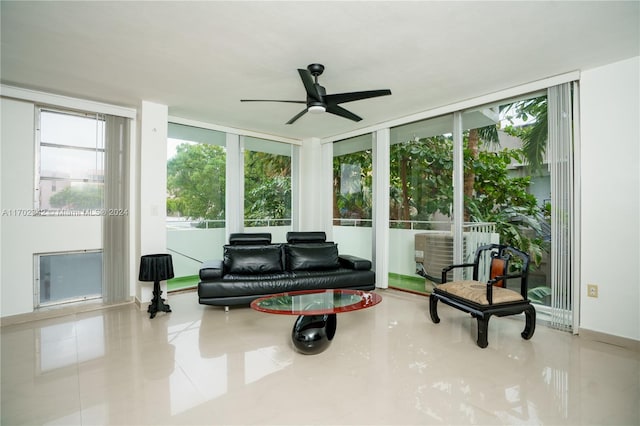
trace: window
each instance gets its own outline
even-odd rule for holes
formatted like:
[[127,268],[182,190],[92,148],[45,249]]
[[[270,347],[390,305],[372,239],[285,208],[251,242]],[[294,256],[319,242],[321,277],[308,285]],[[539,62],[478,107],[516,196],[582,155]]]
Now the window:
[[389,171],[390,181],[389,204],[389,287],[420,293],[430,292],[435,282],[439,282],[442,268],[453,263],[453,236],[451,231],[453,223],[452,210],[454,191],[452,182],[453,170],[453,115],[449,114],[396,127],[390,129],[390,152]]
[[244,137],[244,227],[246,232],[268,232],[272,234],[272,242],[286,242],[286,232],[291,230],[292,211],[291,207],[292,194],[291,183],[293,150],[291,145],[274,141],[249,137]]
[[357,137],[334,142],[333,147],[333,235],[334,239],[339,245],[341,252],[359,256],[368,259],[372,259],[373,252],[372,237],[373,181],[373,166],[372,157],[373,141],[372,134],[368,133]]
[[463,119],[466,164],[464,185],[465,203],[465,221],[471,223],[493,223],[501,244],[508,244],[530,254],[531,260],[529,275],[529,298],[535,303],[549,305],[551,294],[549,274],[551,258],[550,243],[552,239],[549,215],[551,194],[549,162],[544,153],[547,142],[547,97],[544,91],[473,108],[465,112]]
[[103,208],[105,135],[105,122],[103,116],[40,108],[38,112],[37,141],[37,154],[35,207],[37,211],[46,214],[90,214],[91,210]]
[[172,256],[175,278],[168,283],[168,290],[174,290],[196,286],[198,281],[198,271],[203,260],[222,256],[222,247],[225,243],[226,207],[225,203],[226,185],[226,135],[222,132],[174,123],[168,123],[167,161],[167,249]]
[[170,123],[167,150],[167,214],[170,222],[179,227],[192,227],[208,229],[225,227],[225,181],[226,159],[225,137],[224,133],[202,128]]

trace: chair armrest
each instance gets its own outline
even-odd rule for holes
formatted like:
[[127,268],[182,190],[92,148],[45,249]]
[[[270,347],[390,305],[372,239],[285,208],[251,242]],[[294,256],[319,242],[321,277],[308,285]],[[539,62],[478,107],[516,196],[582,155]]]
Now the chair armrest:
[[[517,274],[510,274],[497,276],[487,282],[487,286],[492,286],[496,283],[504,280],[504,286],[506,289],[507,285],[507,280],[509,279],[518,278],[522,278],[523,276],[522,272]],[[525,287],[521,287],[520,291],[523,297],[523,298],[527,299],[528,298],[527,293],[527,288]]]
[[508,279],[517,278],[521,278],[523,274],[509,274],[505,275],[499,275],[488,281],[488,284],[494,284],[497,282]]
[[372,264],[369,260],[355,256],[349,255],[339,255],[339,261],[341,266],[345,268],[356,270],[369,270],[372,268]]
[[442,269],[442,274],[441,278],[442,282],[441,283],[443,284],[447,282],[447,278],[446,276],[447,272],[451,271],[452,269],[466,267],[472,267],[476,265],[473,263],[466,263],[464,264],[451,265]]
[[205,281],[209,281],[220,278],[224,275],[223,264],[223,260],[209,260],[202,263],[199,273],[200,280]]

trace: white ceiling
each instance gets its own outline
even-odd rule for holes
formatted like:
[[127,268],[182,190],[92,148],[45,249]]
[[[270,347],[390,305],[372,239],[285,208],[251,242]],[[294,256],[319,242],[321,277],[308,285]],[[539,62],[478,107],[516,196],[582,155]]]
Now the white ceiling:
[[[335,135],[571,71],[588,69],[640,54],[640,2],[480,2],[322,2],[318,1],[280,2],[17,2],[1,1],[1,53],[0,74],[2,83],[137,108],[143,100],[169,105],[169,115],[231,127],[297,139]],[[305,91],[296,70],[318,61],[327,67],[319,82],[331,93],[390,88],[393,95],[341,105],[365,119],[357,123],[330,114],[307,114],[292,125],[285,125],[304,105],[277,103],[240,103],[241,98],[305,100]]]

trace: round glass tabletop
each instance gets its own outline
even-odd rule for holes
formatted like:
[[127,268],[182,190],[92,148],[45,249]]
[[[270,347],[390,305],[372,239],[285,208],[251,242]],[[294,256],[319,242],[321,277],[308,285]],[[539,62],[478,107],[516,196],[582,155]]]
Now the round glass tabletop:
[[382,301],[382,297],[376,293],[357,290],[337,289],[324,289],[322,290],[313,290],[290,292],[276,294],[257,299],[251,302],[251,308],[258,311],[275,314],[296,315],[319,315],[340,313],[364,309],[376,305]]

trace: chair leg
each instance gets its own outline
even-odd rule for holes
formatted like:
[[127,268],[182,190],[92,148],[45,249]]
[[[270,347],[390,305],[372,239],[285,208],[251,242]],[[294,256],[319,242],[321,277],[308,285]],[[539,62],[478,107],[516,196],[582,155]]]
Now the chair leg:
[[534,334],[535,330],[536,320],[536,312],[533,306],[528,306],[526,310],[524,311],[526,320],[524,331],[520,335],[526,340],[531,339]]
[[437,307],[438,299],[432,293],[429,298],[429,308],[430,316],[432,320],[436,324],[440,322],[440,319],[437,313]]
[[490,316],[485,317],[477,316],[477,326],[478,330],[477,339],[477,345],[481,348],[486,348],[488,345],[488,339],[487,335],[488,331],[488,325]]

